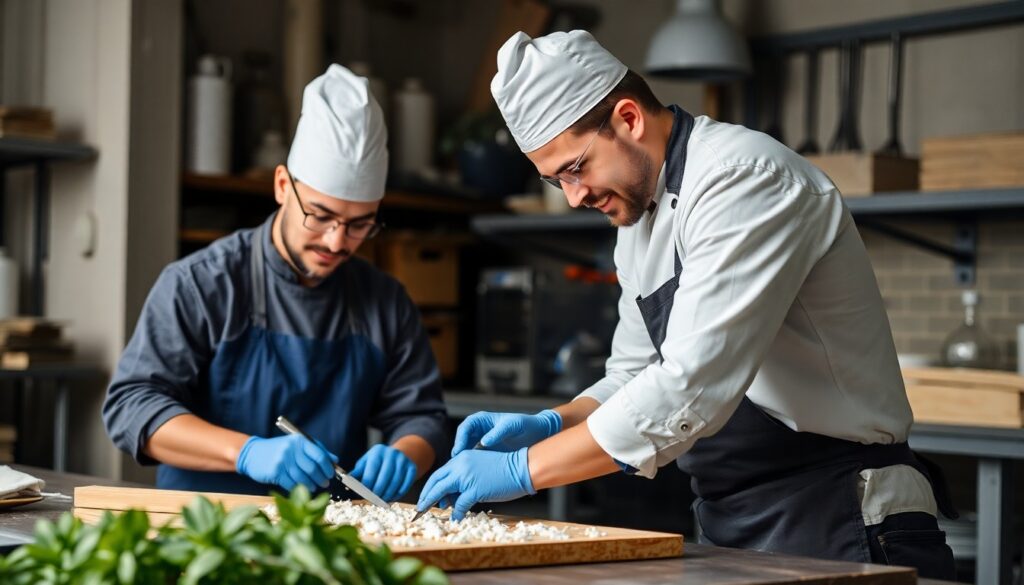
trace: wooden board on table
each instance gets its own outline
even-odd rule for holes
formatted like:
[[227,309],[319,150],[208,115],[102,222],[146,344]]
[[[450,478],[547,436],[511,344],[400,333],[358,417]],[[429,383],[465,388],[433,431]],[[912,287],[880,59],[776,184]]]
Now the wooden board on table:
[[953,368],[906,368],[902,370],[908,397],[916,422],[1007,428],[1024,428],[1024,376],[999,371]]
[[[683,555],[683,539],[682,535],[611,527],[593,527],[606,534],[591,538],[584,535],[584,531],[592,526],[543,520],[546,525],[566,529],[572,536],[569,540],[559,541],[541,540],[517,543],[483,543],[453,544],[428,542],[416,547],[390,546],[397,556],[412,556],[449,571],[662,558],[677,557]],[[228,509],[241,505],[263,506],[272,502],[270,497],[116,487],[86,486],[75,488],[74,515],[87,522],[97,522],[105,510],[116,512],[133,508],[146,510],[154,527],[177,521],[177,513],[198,495],[204,495],[212,501],[221,503]],[[512,524],[532,519],[494,516],[504,522]]]
[[244,505],[263,506],[274,502],[271,497],[263,496],[155,489],[147,488],[132,488],[94,485],[75,487],[74,492],[74,507],[118,511],[138,509],[150,512],[177,514],[181,509],[189,504],[198,496],[203,496],[215,503],[221,503],[228,509]]

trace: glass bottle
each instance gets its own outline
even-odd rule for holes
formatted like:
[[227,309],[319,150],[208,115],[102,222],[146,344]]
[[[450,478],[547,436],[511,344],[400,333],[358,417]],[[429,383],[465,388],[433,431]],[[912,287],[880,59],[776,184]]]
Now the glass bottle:
[[950,334],[943,343],[942,354],[944,364],[949,367],[977,368],[982,369],[997,369],[1000,365],[1000,353],[997,343],[978,325],[976,312],[980,299],[976,290],[965,290],[962,295],[962,300],[965,312],[964,323]]

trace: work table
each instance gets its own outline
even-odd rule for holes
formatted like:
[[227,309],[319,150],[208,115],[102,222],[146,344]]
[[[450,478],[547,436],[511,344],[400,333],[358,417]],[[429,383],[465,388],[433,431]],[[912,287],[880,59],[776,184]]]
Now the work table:
[[[817,583],[835,585],[898,585],[915,583],[913,576],[904,569],[872,565],[835,562],[686,543],[683,557],[674,559],[539,567],[520,569],[474,571],[448,573],[453,584],[488,584],[526,582],[548,585],[593,582],[674,585],[700,584],[705,585],[723,584],[740,585],[799,583],[804,585]],[[37,520],[44,519],[53,520],[72,508],[71,499],[47,499],[41,502],[0,512],[0,530],[30,535]],[[114,485],[140,487],[134,484],[22,466],[16,467],[47,482],[46,491],[72,495],[74,487],[84,485]]]

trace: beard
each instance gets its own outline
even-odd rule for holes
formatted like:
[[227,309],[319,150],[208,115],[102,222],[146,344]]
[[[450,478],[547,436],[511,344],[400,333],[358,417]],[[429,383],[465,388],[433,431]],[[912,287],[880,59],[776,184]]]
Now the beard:
[[622,206],[607,218],[613,227],[624,227],[633,225],[639,221],[648,207],[656,186],[656,178],[653,174],[653,164],[650,157],[639,147],[622,144],[620,149],[626,157],[627,163],[635,173],[632,181],[618,191],[606,190],[599,193],[592,193],[587,196],[582,203],[591,207],[609,194],[619,199]]
[[[281,219],[281,234],[282,242],[294,266],[300,274],[304,278],[316,281],[321,281],[330,275],[341,263],[331,269],[325,273],[321,273],[310,269],[302,259],[301,251],[289,241],[289,236],[288,232],[285,228],[288,224],[287,220],[288,214],[286,208]],[[332,252],[327,247],[311,244],[305,246],[302,250],[309,250],[319,252],[323,254],[335,256],[339,257],[343,262],[351,256],[351,251],[345,248],[336,253]]]

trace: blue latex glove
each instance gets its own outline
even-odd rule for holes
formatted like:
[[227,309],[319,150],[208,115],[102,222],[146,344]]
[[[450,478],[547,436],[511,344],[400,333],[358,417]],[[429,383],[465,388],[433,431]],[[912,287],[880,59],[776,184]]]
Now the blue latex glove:
[[417,511],[423,511],[436,502],[442,509],[454,502],[452,520],[461,520],[473,505],[479,502],[498,502],[511,500],[527,495],[535,494],[527,462],[527,446],[516,451],[504,452],[477,450],[467,450],[452,459],[433,474],[426,483],[417,504]]
[[458,427],[452,451],[452,458],[467,449],[473,449],[479,442],[482,448],[499,451],[513,451],[530,446],[560,432],[562,428],[562,417],[554,410],[544,410],[534,415],[507,413],[478,412],[470,416]]
[[305,485],[311,492],[319,488],[327,487],[330,479],[334,474],[333,464],[337,462],[337,458],[318,443],[313,443],[299,435],[287,435],[271,438],[251,437],[243,446],[236,462],[236,471],[260,483],[277,485],[289,491],[299,484]]
[[350,475],[358,480],[387,502],[392,502],[403,496],[408,490],[416,478],[417,468],[415,463],[400,450],[381,444],[377,444],[370,448],[357,462]]

